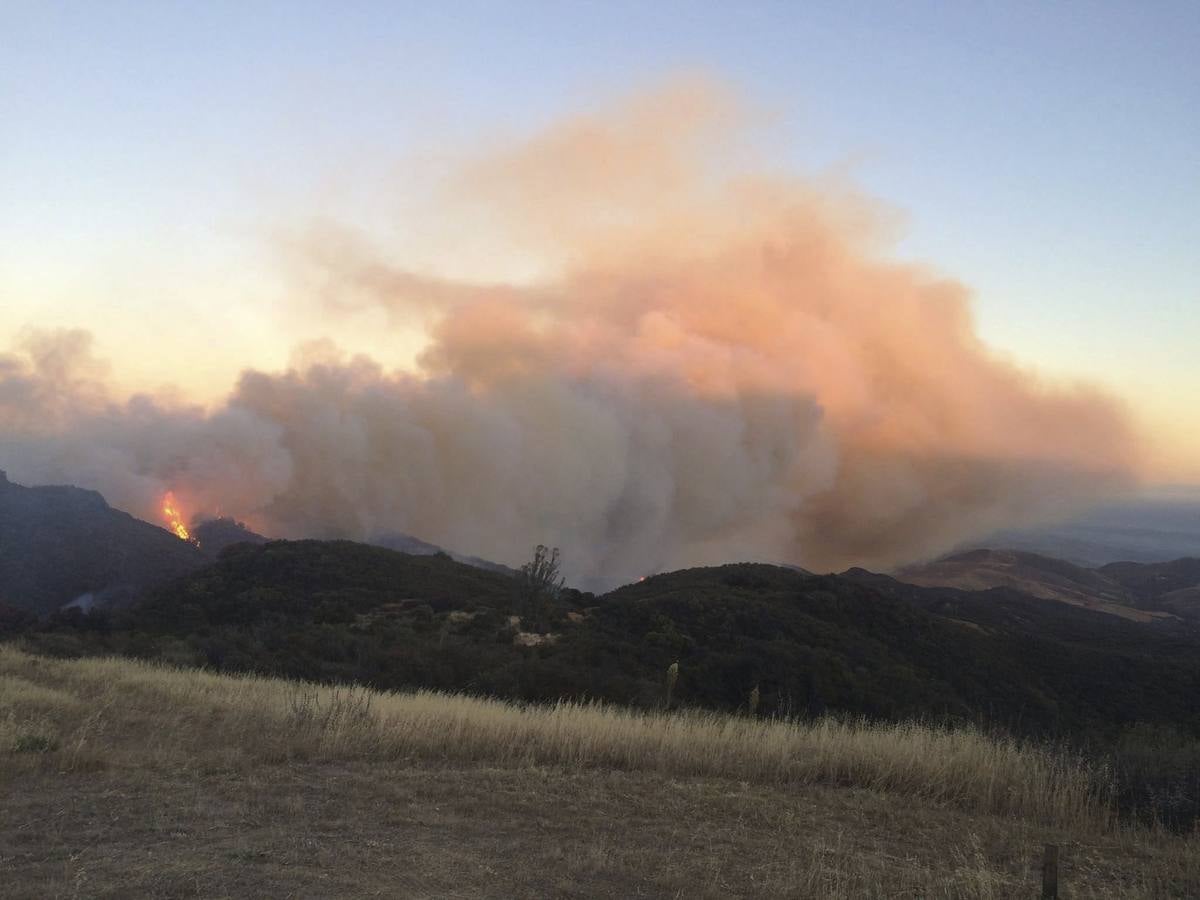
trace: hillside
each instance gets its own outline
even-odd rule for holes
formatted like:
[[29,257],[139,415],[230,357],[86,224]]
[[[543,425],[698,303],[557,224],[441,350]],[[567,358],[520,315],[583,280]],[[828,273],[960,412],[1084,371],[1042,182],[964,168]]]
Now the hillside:
[[373,536],[367,542],[373,545],[413,555],[427,555],[444,554],[457,561],[478,568],[511,575],[515,574],[515,570],[505,565],[440,547],[406,534],[393,532]]
[[255,896],[656,897],[990,898],[1037,896],[1041,850],[1048,841],[1061,846],[1063,896],[1103,898],[1192,897],[1200,890],[1200,853],[1195,840],[1135,826],[1116,828],[1104,771],[1076,758],[975,733],[823,722],[807,724],[695,715],[641,715],[593,706],[518,706],[436,694],[387,694],[164,668],[123,660],[60,661],[34,658],[0,646],[0,786],[6,805],[0,824],[0,896]]
[[912,587],[881,576],[815,576],[780,567],[743,564],[662,574],[598,598],[568,590],[550,607],[532,608],[517,579],[455,562],[444,555],[414,556],[349,542],[299,541],[230,547],[216,563],[154,591],[136,608],[89,617],[61,616],[24,632],[27,645],[55,655],[113,652],[231,670],[364,683],[381,688],[427,687],[533,701],[594,697],[645,709],[662,705],[667,666],[680,663],[673,703],[727,711],[746,709],[756,688],[759,715],[845,713],[895,720],[913,717],[984,722],[1031,733],[1114,734],[1141,721],[1200,731],[1200,713],[1193,702],[1200,685],[1200,645],[1190,633],[1153,628],[1089,610],[1026,597]]
[[75,600],[86,606],[96,602],[130,599],[148,588],[202,567],[207,560],[196,547],[159,528],[110,507],[98,493],[67,486],[24,487],[11,482],[0,471],[0,603],[43,615]]
[[1126,591],[1116,582],[1093,570],[1029,552],[1006,550],[979,549],[951,556],[929,563],[906,567],[897,573],[897,579],[916,585],[956,587],[965,590],[984,590],[996,587],[1009,587],[1032,596],[1069,602],[1103,601],[1122,603],[1128,599]]
[[950,587],[968,591],[981,591],[996,588],[1007,588],[1033,597],[1071,604],[1142,622],[1171,617],[1169,613],[1142,610],[1132,606],[1132,596],[1121,584],[1099,572],[1059,560],[1024,551],[979,549],[966,552],[923,564],[903,568],[894,576],[901,581],[923,587]]
[[209,560],[216,560],[226,548],[239,543],[261,544],[268,542],[268,538],[251,530],[244,524],[228,517],[219,517],[202,521],[193,525],[191,529],[192,536],[197,541],[202,552]]
[[1041,601],[1016,592],[973,592],[915,587],[872,574],[808,577],[767,566],[729,566],[672,573],[621,589],[605,598],[610,616],[633,616],[624,629],[630,634],[666,619],[679,633],[680,659],[700,648],[696,665],[731,692],[733,683],[757,679],[762,695],[783,707],[810,713],[841,710],[885,717],[930,716],[962,717],[1022,730],[1070,732],[1115,728],[1140,720],[1169,722],[1194,728],[1200,724],[1191,698],[1200,682],[1196,636],[1174,630],[1161,631],[1090,610]]
[[1147,609],[1164,610],[1185,619],[1200,623],[1200,558],[1185,558],[1167,562],[1141,565],[1127,562],[1115,563],[1101,567],[1099,572],[1122,586],[1129,594],[1134,605]]
[[[0,470],[0,605],[43,616],[71,603],[84,608],[127,605],[145,594],[148,590],[219,559],[226,549],[240,543],[263,544],[270,540],[232,518],[221,517],[190,524],[194,542],[181,541],[169,531],[110,507],[99,493],[67,485],[26,487],[10,482]],[[477,568],[513,576],[514,570],[490,561],[453,553],[401,533],[379,536],[372,544],[414,555],[444,555]],[[0,613],[0,634],[12,616]]]
[[1200,621],[1200,559],[1181,559],[1166,563],[1114,563],[1094,569],[1020,550],[976,549],[924,564],[902,568],[895,576],[896,580],[923,587],[946,587],[969,591],[984,591],[996,588],[1004,588],[1032,597],[1069,604],[1143,623],[1169,623],[1180,618]]

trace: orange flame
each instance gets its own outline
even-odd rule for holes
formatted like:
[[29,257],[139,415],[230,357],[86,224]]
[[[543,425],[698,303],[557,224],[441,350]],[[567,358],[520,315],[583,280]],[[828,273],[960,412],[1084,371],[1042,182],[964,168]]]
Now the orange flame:
[[173,492],[169,491],[163,496],[162,505],[162,511],[169,528],[178,538],[198,545],[198,541],[191,536],[175,498]]

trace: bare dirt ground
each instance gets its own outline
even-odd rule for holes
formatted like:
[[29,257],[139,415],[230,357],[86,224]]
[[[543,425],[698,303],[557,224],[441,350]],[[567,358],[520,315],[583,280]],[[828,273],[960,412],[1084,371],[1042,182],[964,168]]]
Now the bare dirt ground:
[[1200,863],[1170,846],[1119,835],[1084,842],[1013,820],[929,807],[859,789],[811,787],[786,790],[719,780],[670,780],[656,774],[416,765],[305,763],[240,767],[226,771],[35,773],[4,785],[0,826],[0,896],[8,898],[97,897],[783,897],[1037,897],[1042,842],[1062,842],[1064,897],[1184,897],[1200,895]]
[[253,677],[233,677],[119,660],[51,660],[0,646],[0,898],[330,898],[353,897],[444,898],[642,897],[999,898],[1039,896],[1041,850],[1047,841],[1061,846],[1063,898],[1200,897],[1200,833],[1187,837],[1120,825],[1092,790],[1096,771],[982,735],[884,726],[776,722],[679,714],[638,715],[593,706],[526,707],[443,694],[388,695]]

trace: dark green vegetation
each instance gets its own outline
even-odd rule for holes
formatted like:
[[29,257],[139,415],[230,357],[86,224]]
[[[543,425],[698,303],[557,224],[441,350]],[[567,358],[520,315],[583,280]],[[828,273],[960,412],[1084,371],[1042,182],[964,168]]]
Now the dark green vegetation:
[[817,577],[781,567],[742,564],[659,575],[598,598],[565,588],[552,603],[530,601],[520,579],[460,564],[443,555],[412,556],[352,542],[297,541],[232,546],[216,562],[151,592],[143,602],[126,610],[57,613],[41,624],[16,626],[36,648],[59,654],[114,652],[214,667],[321,680],[353,680],[384,688],[423,686],[530,700],[593,697],[647,708],[662,703],[664,671],[679,661],[678,703],[726,710],[742,709],[757,686],[760,714],[812,715],[841,712],[886,719],[974,720],[1039,734],[1113,734],[1136,722],[1200,732],[1200,643],[1186,627],[1160,628],[1000,589],[984,592],[915,587],[865,573]]
[[592,697],[643,708],[663,705],[667,668],[679,661],[674,704],[748,713],[753,691],[757,715],[851,714],[886,720],[966,721],[1111,752],[1124,773],[1123,803],[1184,823],[1196,814],[1200,772],[1195,740],[1200,730],[1200,641],[1187,622],[1146,624],[1009,590],[972,591],[916,587],[858,570],[839,576],[817,576],[781,567],[741,564],[661,574],[600,597],[565,589],[552,598],[532,594],[522,579],[458,563],[444,554],[414,556],[352,542],[297,541],[231,545],[216,562],[151,591],[140,603],[125,609],[59,612],[41,620],[0,609],[0,627],[35,652],[64,656],[113,653],[189,665],[326,681],[354,681],[385,689],[419,686],[534,701]]

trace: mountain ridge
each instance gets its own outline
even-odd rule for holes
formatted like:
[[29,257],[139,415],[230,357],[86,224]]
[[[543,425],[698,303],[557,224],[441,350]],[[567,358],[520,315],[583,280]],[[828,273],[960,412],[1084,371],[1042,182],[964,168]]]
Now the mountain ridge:
[[166,530],[110,506],[100,493],[67,485],[27,487],[9,481],[6,474],[0,470],[0,602],[43,615],[89,595],[101,595],[110,600],[129,600],[146,589],[204,566],[206,559],[194,545],[181,541]]

